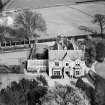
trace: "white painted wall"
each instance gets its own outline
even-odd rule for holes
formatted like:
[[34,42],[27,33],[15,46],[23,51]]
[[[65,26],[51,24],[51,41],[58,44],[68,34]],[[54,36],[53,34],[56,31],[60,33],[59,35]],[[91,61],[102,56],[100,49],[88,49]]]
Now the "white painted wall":
[[[64,62],[60,61],[55,61],[57,60],[53,61],[50,60],[49,63],[49,76],[52,76],[52,68],[62,68],[63,66],[62,62],[63,63]],[[55,62],[59,62],[59,66],[55,66]]]

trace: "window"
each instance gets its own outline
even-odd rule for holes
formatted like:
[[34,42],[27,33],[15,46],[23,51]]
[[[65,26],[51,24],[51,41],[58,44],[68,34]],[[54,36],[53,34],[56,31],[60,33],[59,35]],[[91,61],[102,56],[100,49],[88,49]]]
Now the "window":
[[59,62],[55,62],[55,66],[59,66]]
[[81,74],[80,73],[79,71],[76,71],[76,74],[77,76]]
[[7,41],[6,46],[10,46],[10,43],[8,42]]
[[60,71],[54,71],[54,75],[56,76],[60,76]]
[[16,45],[20,45],[22,43],[18,42],[15,42]]
[[1,43],[1,46],[5,46],[5,43]]
[[66,63],[66,66],[69,66],[69,63]]

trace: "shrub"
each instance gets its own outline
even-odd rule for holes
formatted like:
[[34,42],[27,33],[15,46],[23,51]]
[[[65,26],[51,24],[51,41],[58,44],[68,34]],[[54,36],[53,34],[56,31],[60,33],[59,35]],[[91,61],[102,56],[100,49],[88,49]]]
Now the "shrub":
[[42,98],[47,92],[47,87],[41,86],[39,86],[39,82],[36,80],[35,79],[31,80],[25,79],[24,78],[20,80],[19,83],[15,82],[16,81],[11,82],[11,85],[6,87],[6,88],[1,90],[0,93],[0,99],[2,104],[9,105],[26,105],[28,103],[30,105],[35,105],[36,103],[40,103],[40,98]]
[[9,68],[11,68],[11,72],[14,73],[20,73],[21,71],[21,67],[19,65],[15,65],[11,67]]
[[55,103],[57,105],[69,105],[67,104],[74,105],[90,105],[90,104],[89,100],[85,94],[86,93],[82,93],[84,92],[82,91],[77,88],[72,87],[68,86],[64,86],[57,84],[59,85],[56,85],[53,89],[49,90],[47,94],[46,94],[44,98],[43,96],[41,103],[42,101],[42,105],[49,105],[50,102],[50,105],[55,105],[52,103]]
[[96,48],[96,60],[100,62],[104,60],[105,54],[105,46],[102,42],[98,42],[100,43],[97,43]]
[[92,67],[90,66],[95,62],[96,54],[95,44],[92,42],[94,41],[88,40],[86,42],[85,55],[85,63],[88,67]]
[[50,77],[53,79],[58,79],[63,77],[61,76],[57,76],[55,75]]
[[44,76],[42,75],[41,75],[37,77],[37,80],[41,82],[43,85],[44,86],[48,86],[48,84]]

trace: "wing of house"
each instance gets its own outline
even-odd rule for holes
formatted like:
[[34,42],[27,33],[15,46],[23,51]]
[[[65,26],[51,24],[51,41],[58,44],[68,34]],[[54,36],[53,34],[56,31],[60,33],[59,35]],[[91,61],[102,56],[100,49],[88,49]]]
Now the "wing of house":
[[67,51],[65,50],[49,50],[49,60],[52,61],[57,60],[61,60],[62,61]]

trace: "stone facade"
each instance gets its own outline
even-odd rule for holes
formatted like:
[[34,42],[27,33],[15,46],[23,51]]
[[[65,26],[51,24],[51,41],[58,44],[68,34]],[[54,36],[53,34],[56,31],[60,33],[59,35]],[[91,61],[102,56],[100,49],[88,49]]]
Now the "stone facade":
[[59,75],[63,77],[67,72],[68,74],[72,79],[73,77],[77,78],[85,74],[85,62],[80,59],[84,56],[83,55],[82,51],[76,50],[52,50],[50,51],[49,52],[49,76],[58,75],[59,77]]

